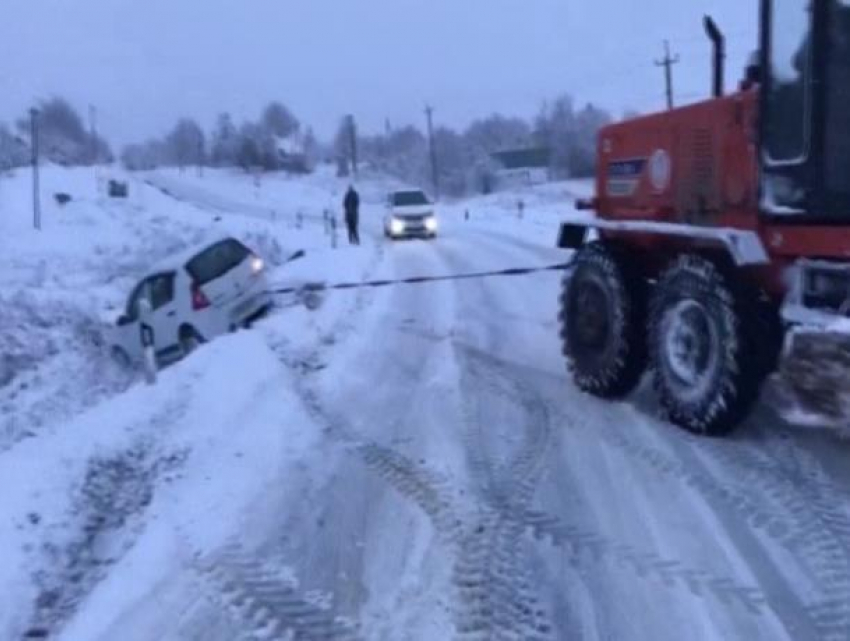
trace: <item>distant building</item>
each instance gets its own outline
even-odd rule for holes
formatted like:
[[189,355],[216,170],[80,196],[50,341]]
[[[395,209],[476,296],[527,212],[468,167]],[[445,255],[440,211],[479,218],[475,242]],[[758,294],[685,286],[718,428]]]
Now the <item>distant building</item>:
[[306,149],[305,141],[303,136],[299,134],[295,134],[285,138],[276,137],[276,149],[278,157],[278,165],[280,169],[289,173],[300,174],[310,173],[310,165]]
[[494,188],[498,190],[537,185],[551,181],[551,151],[546,148],[528,148],[526,149],[508,150],[492,154]]

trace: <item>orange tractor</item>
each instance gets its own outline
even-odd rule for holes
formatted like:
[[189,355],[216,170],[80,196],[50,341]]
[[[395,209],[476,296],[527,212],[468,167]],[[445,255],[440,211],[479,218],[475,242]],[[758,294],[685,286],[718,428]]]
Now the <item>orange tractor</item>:
[[737,92],[723,95],[724,38],[712,20],[706,17],[707,31],[714,44],[714,97],[704,102],[609,126],[599,134],[595,198],[577,205],[596,214],[574,214],[561,225],[559,247],[578,250],[561,292],[562,339],[577,387],[596,396],[615,399],[629,395],[649,369],[661,404],[672,422],[703,435],[725,434],[746,418],[766,380],[776,371],[783,408],[796,418],[844,424],[850,416],[850,148],[850,0],[761,0],[761,46]]

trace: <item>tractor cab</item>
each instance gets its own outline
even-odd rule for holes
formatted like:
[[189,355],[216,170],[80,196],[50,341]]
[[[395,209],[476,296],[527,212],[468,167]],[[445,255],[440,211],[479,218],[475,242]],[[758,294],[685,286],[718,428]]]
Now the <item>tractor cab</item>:
[[826,223],[850,222],[850,0],[762,0],[761,58],[761,127],[762,211],[769,216],[787,216],[787,222]]

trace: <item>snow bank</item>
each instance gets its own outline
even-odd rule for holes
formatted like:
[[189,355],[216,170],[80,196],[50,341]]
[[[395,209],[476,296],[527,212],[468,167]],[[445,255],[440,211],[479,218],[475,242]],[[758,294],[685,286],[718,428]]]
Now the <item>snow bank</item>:
[[287,376],[259,334],[244,332],[217,341],[198,352],[197,356],[163,373],[158,386],[134,388],[74,420],[59,432],[17,446],[14,459],[5,458],[0,466],[0,483],[8,490],[0,507],[0,545],[6,552],[0,587],[5,610],[0,611],[0,638],[18,638],[28,628],[56,631],[94,591],[93,602],[62,638],[84,640],[97,639],[97,627],[110,625],[116,614],[181,566],[149,564],[150,559],[191,546],[189,557],[212,553],[238,532],[246,511],[270,483],[280,483],[290,465],[315,444],[317,435],[288,392]]

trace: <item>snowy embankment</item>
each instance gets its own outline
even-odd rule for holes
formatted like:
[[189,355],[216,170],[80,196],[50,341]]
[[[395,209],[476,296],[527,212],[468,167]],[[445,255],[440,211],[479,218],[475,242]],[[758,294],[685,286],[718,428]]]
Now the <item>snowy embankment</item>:
[[[284,482],[286,466],[312,445],[316,434],[293,400],[287,399],[288,373],[261,334],[246,332],[216,342],[196,357],[165,372],[156,388],[143,388],[137,376],[120,369],[109,357],[104,338],[136,280],[154,263],[209,236],[230,232],[258,250],[272,268],[271,281],[283,286],[307,280],[361,277],[376,264],[375,248],[347,249],[332,249],[330,236],[316,219],[300,227],[295,217],[222,215],[198,202],[185,202],[138,177],[111,170],[107,177],[130,181],[130,197],[123,201],[103,196],[106,174],[48,167],[43,170],[43,230],[32,229],[29,171],[0,177],[0,329],[0,481],[5,489],[0,508],[0,546],[5,550],[0,579],[0,638],[18,638],[27,630],[56,635],[100,581],[117,574],[120,589],[97,591],[108,601],[68,629],[68,639],[90,639],[106,632],[102,615],[139,595],[129,588],[154,589],[157,569],[195,562],[239,532],[240,514],[270,480]],[[278,204],[283,213],[324,207],[344,185],[320,174],[300,181],[280,182]],[[320,339],[339,311],[332,300],[318,313],[291,306],[283,323],[291,341],[300,331],[299,343]],[[240,186],[252,184],[242,176],[210,171],[203,184],[238,201]],[[277,269],[294,248],[309,251],[303,263]],[[66,192],[72,201],[60,206],[52,195]],[[191,187],[186,175],[164,172],[159,179],[180,178]],[[173,556],[168,565],[160,565],[163,556]]]

